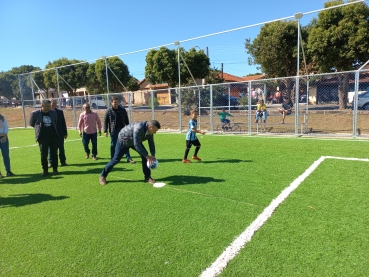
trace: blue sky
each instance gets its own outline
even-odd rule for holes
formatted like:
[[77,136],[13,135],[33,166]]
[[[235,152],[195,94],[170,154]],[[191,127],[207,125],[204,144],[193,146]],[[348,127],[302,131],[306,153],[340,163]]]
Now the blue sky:
[[[193,40],[190,39],[291,16],[298,12],[307,13],[301,20],[301,25],[305,25],[318,13],[310,13],[324,8],[325,0],[313,0],[307,1],[285,0],[274,1],[268,0],[249,1],[245,0],[189,0],[185,1],[167,0],[107,0],[103,1],[67,0],[60,1],[46,0],[0,0],[0,71],[6,71],[22,65],[31,65],[44,68],[47,63],[63,57],[91,61],[106,56],[125,54],[119,57],[128,65],[131,74],[139,80],[144,79],[145,59],[147,51],[132,54],[128,53],[181,41],[181,46],[187,49],[197,46],[202,49],[208,47],[211,66],[220,69],[223,62],[224,72],[239,76],[257,72],[256,66],[248,66],[244,43],[246,38],[254,38],[259,32],[260,26],[247,28],[240,30]],[[173,44],[167,48],[176,48]]]

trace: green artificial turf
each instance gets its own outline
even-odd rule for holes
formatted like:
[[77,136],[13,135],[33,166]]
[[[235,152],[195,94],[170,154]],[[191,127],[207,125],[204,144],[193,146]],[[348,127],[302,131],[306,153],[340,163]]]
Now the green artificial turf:
[[[82,143],[77,131],[71,129],[65,144],[68,167],[59,167],[60,175],[43,178],[38,147],[34,141],[34,129],[16,129],[9,132],[12,171],[18,176],[0,179],[0,276],[198,276],[211,265],[230,243],[252,223],[265,207],[321,156],[369,158],[369,141],[322,140],[298,138],[206,135],[200,139],[202,145],[199,156],[204,160],[185,165],[181,162],[185,148],[185,134],[158,133],[155,137],[159,169],[152,171],[152,178],[167,185],[162,188],[155,188],[144,182],[138,153],[130,151],[137,164],[129,164],[122,160],[107,177],[108,185],[99,185],[99,175],[109,159],[110,138],[98,137],[98,160],[85,159]],[[368,189],[366,180],[369,162],[327,159],[289,196],[227,267],[220,276],[366,276],[368,265]],[[192,147],[189,157],[194,153]]]

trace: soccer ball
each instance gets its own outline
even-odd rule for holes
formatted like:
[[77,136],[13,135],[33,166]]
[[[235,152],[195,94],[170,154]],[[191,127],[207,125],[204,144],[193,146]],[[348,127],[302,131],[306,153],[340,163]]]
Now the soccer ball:
[[149,161],[147,161],[147,167],[150,169],[156,169],[158,166],[158,161],[159,160],[155,159],[154,164],[153,162],[150,166]]

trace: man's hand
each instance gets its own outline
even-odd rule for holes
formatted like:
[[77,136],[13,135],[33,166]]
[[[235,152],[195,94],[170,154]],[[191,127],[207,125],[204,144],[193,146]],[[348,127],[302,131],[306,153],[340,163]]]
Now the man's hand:
[[99,132],[99,136],[101,136],[101,129]]
[[155,156],[146,156],[146,158],[149,162],[149,164],[150,164],[154,163],[155,159]]
[[104,133],[106,138],[107,136],[108,138],[108,133],[107,132]]
[[66,136],[65,134],[64,139],[67,139],[67,135]]
[[82,137],[82,132],[80,130],[79,133],[80,137]]

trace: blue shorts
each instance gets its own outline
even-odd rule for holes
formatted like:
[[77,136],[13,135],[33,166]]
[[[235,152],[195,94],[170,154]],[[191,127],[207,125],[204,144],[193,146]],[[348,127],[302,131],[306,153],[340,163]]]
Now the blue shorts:
[[222,119],[221,122],[227,124],[231,121],[227,119]]

